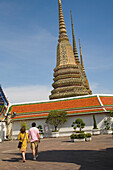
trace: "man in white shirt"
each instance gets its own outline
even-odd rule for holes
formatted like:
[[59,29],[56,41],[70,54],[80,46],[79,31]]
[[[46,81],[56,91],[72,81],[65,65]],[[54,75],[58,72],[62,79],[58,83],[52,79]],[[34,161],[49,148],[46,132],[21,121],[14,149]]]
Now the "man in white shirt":
[[29,130],[28,133],[28,137],[31,137],[31,147],[34,161],[35,159],[36,161],[36,159],[38,156],[38,143],[40,143],[40,137],[38,128],[36,128],[36,123],[34,122],[33,121],[32,126]]

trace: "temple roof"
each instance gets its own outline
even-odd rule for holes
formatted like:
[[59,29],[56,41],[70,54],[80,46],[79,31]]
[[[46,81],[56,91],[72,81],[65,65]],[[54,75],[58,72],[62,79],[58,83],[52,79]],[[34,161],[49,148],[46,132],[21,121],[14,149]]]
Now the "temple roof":
[[87,114],[95,114],[108,112],[111,110],[113,110],[113,95],[88,95],[90,96],[74,97],[54,100],[42,102],[27,103],[21,104],[14,104],[10,106],[9,110],[13,115],[13,112],[16,112],[16,117],[12,118],[15,120],[32,119],[42,118],[46,118],[46,117],[51,110],[63,110],[67,111],[68,115],[69,116],[73,116]]
[[6,104],[4,105],[8,105],[9,102],[8,101],[3,91],[1,85],[0,88],[0,106],[1,104],[3,105]]
[[0,87],[0,120],[1,122],[4,118],[4,116],[7,111],[9,104],[9,103],[4,93],[4,90],[3,92],[1,85]]

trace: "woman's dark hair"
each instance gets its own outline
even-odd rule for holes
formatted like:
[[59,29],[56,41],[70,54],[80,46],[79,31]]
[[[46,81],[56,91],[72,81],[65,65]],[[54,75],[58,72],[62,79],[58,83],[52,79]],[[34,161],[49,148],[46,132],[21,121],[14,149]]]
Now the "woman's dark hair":
[[32,127],[36,127],[36,123],[34,121],[32,124]]
[[25,127],[23,127],[20,129],[21,133],[25,133],[26,131]]

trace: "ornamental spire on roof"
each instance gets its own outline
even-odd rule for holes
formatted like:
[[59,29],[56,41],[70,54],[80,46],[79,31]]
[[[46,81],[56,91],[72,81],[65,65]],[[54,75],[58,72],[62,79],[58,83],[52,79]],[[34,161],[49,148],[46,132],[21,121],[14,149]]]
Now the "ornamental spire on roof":
[[69,40],[67,34],[66,28],[64,20],[63,12],[62,9],[61,0],[58,0],[59,8],[59,41],[58,39],[59,43],[62,39],[66,39]]
[[71,20],[72,30],[73,44],[73,49],[75,60],[77,64],[80,64],[79,57],[78,58],[78,53],[76,44],[74,31],[73,22],[72,15],[72,11],[70,11],[71,15]]

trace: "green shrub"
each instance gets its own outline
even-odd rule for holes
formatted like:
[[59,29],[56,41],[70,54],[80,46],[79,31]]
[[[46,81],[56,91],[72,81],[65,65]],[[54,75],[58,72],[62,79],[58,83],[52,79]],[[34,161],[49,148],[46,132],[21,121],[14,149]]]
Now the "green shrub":
[[43,134],[43,130],[42,125],[38,125],[37,129],[38,128],[39,129],[39,133],[42,134]]
[[52,132],[59,132],[59,130],[52,130]]
[[91,133],[88,133],[86,134],[85,135],[86,138],[91,137]]
[[73,134],[69,137],[72,139],[84,139],[85,138],[85,134],[83,133],[84,134],[80,133],[82,134]]
[[72,125],[73,129],[76,130],[76,128],[79,128],[79,132],[82,131],[82,130],[85,126],[85,124],[82,119],[79,118],[75,120]]
[[84,133],[84,131],[75,131],[75,133]]
[[110,124],[107,119],[106,121],[105,119],[104,123],[106,131],[107,130],[111,129],[110,128]]
[[85,138],[85,134],[84,133],[82,134],[78,134],[78,139],[84,139]]
[[78,139],[79,138],[78,134],[75,134],[75,139]]
[[72,139],[75,139],[75,134],[73,134],[69,137]]
[[113,117],[113,111],[110,111],[110,117]]

